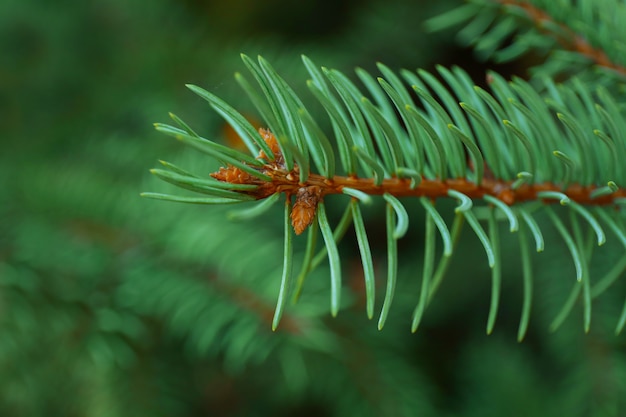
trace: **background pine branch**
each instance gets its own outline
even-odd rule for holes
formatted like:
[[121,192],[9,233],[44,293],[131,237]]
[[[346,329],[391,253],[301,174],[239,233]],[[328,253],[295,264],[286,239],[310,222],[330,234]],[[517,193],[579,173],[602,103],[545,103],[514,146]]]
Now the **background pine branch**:
[[[251,230],[249,222],[225,222],[229,208],[166,204],[137,198],[137,192],[158,186],[143,169],[161,157],[203,177],[220,165],[151,131],[150,124],[175,109],[196,130],[213,139],[221,136],[223,121],[181,87],[184,82],[205,86],[245,112],[252,113],[231,74],[241,68],[238,52],[265,56],[299,94],[307,94],[299,53],[346,73],[358,65],[377,75],[377,60],[392,68],[433,67],[432,63],[463,63],[476,83],[483,84],[484,68],[467,65],[472,52],[440,47],[453,44],[447,34],[425,35],[415,24],[454,5],[406,2],[333,5],[296,10],[292,5],[240,2],[241,8],[219,3],[168,2],[157,5],[138,0],[133,2],[60,3],[54,8],[35,2],[5,2],[0,7],[2,55],[2,102],[5,151],[0,154],[4,191],[0,196],[0,363],[0,414],[14,416],[65,415],[347,415],[504,415],[516,408],[521,415],[618,415],[623,409],[626,376],[622,337],[612,335],[624,301],[624,281],[619,279],[593,308],[593,323],[589,336],[581,331],[582,309],[578,304],[555,334],[547,330],[571,292],[574,267],[557,231],[544,228],[546,253],[531,257],[536,275],[533,314],[524,344],[515,343],[523,296],[519,249],[502,229],[503,289],[496,329],[488,339],[483,332],[489,304],[489,275],[481,245],[471,233],[461,239],[445,281],[414,336],[408,330],[420,283],[415,271],[422,266],[424,220],[412,218],[411,231],[399,244],[400,257],[413,259],[398,265],[398,289],[383,333],[366,320],[358,246],[345,239],[340,245],[345,272],[342,311],[335,320],[328,316],[328,269],[320,265],[309,277],[297,308],[286,308],[278,333],[270,333],[282,262],[273,262],[282,250],[282,219],[269,213]],[[377,273],[384,273],[386,253],[383,205],[362,206]],[[592,268],[602,276],[616,259],[604,261],[599,250]],[[455,203],[442,201],[439,210],[451,213]],[[302,260],[305,244],[294,246],[295,257]],[[330,223],[336,224],[342,213],[329,210]],[[407,206],[411,213],[423,212],[420,203]],[[178,192],[161,183],[158,191]],[[523,76],[525,62],[513,71]],[[513,66],[494,68],[506,74]]]

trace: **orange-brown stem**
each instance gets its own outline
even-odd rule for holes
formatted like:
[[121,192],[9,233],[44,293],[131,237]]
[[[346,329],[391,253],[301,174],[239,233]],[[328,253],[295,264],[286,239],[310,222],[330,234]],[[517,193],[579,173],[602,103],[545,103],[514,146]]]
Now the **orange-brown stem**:
[[[291,215],[292,225],[296,234],[301,234],[313,221],[318,203],[327,195],[343,193],[344,188],[352,188],[369,195],[381,195],[387,193],[397,197],[427,197],[431,199],[448,196],[448,191],[453,190],[461,193],[472,199],[478,199],[488,195],[495,197],[510,206],[518,202],[539,200],[538,193],[544,191],[562,192],[575,202],[588,205],[604,205],[611,204],[615,198],[626,198],[626,190],[619,190],[609,195],[605,195],[592,199],[591,195],[598,187],[590,186],[571,185],[564,189],[558,184],[548,183],[524,185],[513,190],[511,181],[496,180],[489,176],[483,179],[480,185],[464,179],[422,179],[417,187],[411,187],[413,180],[400,178],[385,179],[378,186],[373,178],[359,178],[355,176],[335,176],[331,178],[311,173],[305,182],[301,184],[299,168],[296,164],[292,171],[288,171],[274,135],[267,130],[261,128],[259,132],[272,150],[274,160],[267,163],[268,157],[262,150],[257,159],[267,161],[260,171],[270,177],[270,181],[261,180],[234,166],[224,167],[210,176],[221,181],[236,184],[249,184],[259,186],[251,191],[241,191],[258,199],[266,198],[277,193],[285,193],[288,199],[295,195],[295,200]],[[551,199],[546,201],[553,203],[558,200]]]
[[[626,75],[626,68],[611,61],[604,51],[593,46],[587,40],[567,26],[567,25],[555,22],[553,18],[545,11],[525,1],[513,0],[497,0],[500,4],[507,5],[512,5],[523,8],[539,29],[554,35],[559,43],[566,49],[578,52],[592,60],[597,65],[611,69],[623,75]],[[560,36],[562,35],[548,31],[542,23],[547,21],[552,22],[558,25],[566,36]]]
[[523,185],[515,190],[511,188],[512,182],[489,179],[483,179],[481,186],[465,179],[449,179],[444,181],[427,179],[423,179],[416,188],[411,188],[411,179],[392,178],[383,180],[382,184],[376,186],[373,179],[339,176],[329,179],[317,174],[310,174],[306,184],[299,183],[299,176],[282,170],[268,171],[263,171],[272,177],[272,182],[257,181],[259,188],[249,193],[259,199],[265,198],[277,192],[281,192],[289,195],[297,195],[300,189],[313,186],[319,187],[321,198],[330,194],[342,194],[344,186],[355,189],[370,195],[380,195],[388,193],[397,197],[427,197],[434,199],[447,196],[449,190],[454,190],[462,193],[473,199],[478,199],[488,195],[498,198],[509,205],[519,202],[538,200],[537,194],[542,191],[551,191],[562,192],[575,202],[587,205],[604,205],[611,204],[614,199],[626,197],[626,190],[620,189],[612,194],[591,199],[591,193],[598,187],[573,184],[563,190],[561,186],[553,183],[545,183],[529,185]]
[[[434,199],[447,196],[449,190],[454,190],[462,193],[473,199],[481,198],[486,195],[494,196],[509,205],[519,202],[538,200],[538,192],[547,191],[562,192],[575,202],[588,205],[610,205],[614,199],[626,197],[626,190],[619,190],[611,194],[592,199],[591,194],[598,187],[573,184],[564,189],[561,185],[550,183],[523,185],[516,189],[512,189],[512,182],[493,179],[489,176],[483,179],[480,185],[464,179],[422,179],[417,187],[411,188],[411,179],[393,178],[385,179],[377,186],[374,179],[351,176],[336,176],[328,178],[318,174],[311,173],[305,183],[300,183],[300,173],[297,164],[291,172],[285,168],[284,159],[278,147],[276,139],[270,131],[263,129],[258,130],[273,152],[275,160],[267,163],[259,171],[270,177],[272,181],[263,181],[233,166],[225,167],[210,175],[219,180],[235,184],[249,184],[258,185],[257,189],[247,192],[259,200],[277,193],[284,193],[289,197],[296,195],[295,207],[299,207],[308,218],[310,209],[315,207],[324,196],[331,194],[342,194],[345,187],[358,190],[369,195],[381,195],[387,193],[397,197],[427,197]],[[266,162],[268,158],[262,150],[257,158]]]

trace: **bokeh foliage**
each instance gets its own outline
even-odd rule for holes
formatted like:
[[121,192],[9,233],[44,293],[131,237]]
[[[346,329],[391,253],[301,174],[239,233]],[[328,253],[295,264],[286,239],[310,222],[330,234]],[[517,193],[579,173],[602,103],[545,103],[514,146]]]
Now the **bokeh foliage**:
[[[279,282],[283,236],[280,216],[269,215],[254,223],[225,221],[229,210],[169,204],[140,199],[138,193],[157,184],[146,171],[159,157],[200,172],[213,172],[217,165],[153,132],[152,125],[173,110],[208,137],[223,138],[224,126],[217,116],[182,86],[186,83],[203,85],[233,103],[244,103],[231,73],[241,69],[238,53],[263,54],[289,80],[305,79],[299,55],[304,52],[319,63],[346,70],[358,65],[374,71],[377,60],[394,69],[454,62],[467,68],[468,53],[453,49],[444,35],[426,35],[419,22],[451,6],[453,2],[317,2],[135,1],[56,2],[7,0],[0,4],[0,91],[3,133],[0,160],[3,190],[0,194],[0,371],[0,415],[17,416],[392,415],[504,415],[518,409],[518,415],[616,415],[625,408],[626,376],[625,338],[612,333],[624,296],[624,283],[615,286],[595,309],[591,334],[583,335],[580,307],[555,334],[547,329],[569,293],[573,268],[559,237],[546,234],[548,253],[535,257],[538,274],[537,291],[545,295],[535,303],[527,341],[515,343],[521,300],[519,247],[505,240],[503,298],[494,335],[484,336],[489,294],[489,276],[478,241],[470,234],[461,243],[437,303],[432,304],[417,334],[411,335],[409,320],[417,295],[423,231],[416,227],[400,244],[400,277],[395,303],[383,333],[366,321],[357,246],[344,242],[346,277],[344,307],[335,320],[327,313],[327,269],[322,268],[309,278],[299,306],[287,309],[279,332],[271,333],[270,324]],[[384,220],[382,207],[376,205],[365,211],[378,271],[384,269]],[[485,71],[469,65],[479,84]],[[342,214],[330,211],[332,222]]]

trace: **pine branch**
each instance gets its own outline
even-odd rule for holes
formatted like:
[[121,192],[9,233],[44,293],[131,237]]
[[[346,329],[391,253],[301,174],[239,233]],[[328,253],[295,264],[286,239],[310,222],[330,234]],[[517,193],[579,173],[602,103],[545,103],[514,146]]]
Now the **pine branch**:
[[[381,329],[387,318],[395,290],[397,254],[396,243],[408,230],[409,215],[400,199],[419,197],[439,230],[446,248],[436,270],[431,260],[424,271],[422,292],[412,328],[416,329],[424,311],[441,282],[452,252],[451,246],[465,221],[483,245],[492,274],[492,300],[486,332],[492,332],[498,308],[502,265],[496,220],[501,212],[507,220],[513,233],[521,229],[520,244],[527,245],[527,231],[534,237],[537,251],[544,250],[542,228],[533,218],[544,211],[569,250],[583,294],[585,315],[584,328],[588,332],[591,318],[591,286],[587,243],[580,237],[584,226],[595,236],[598,247],[606,243],[605,226],[626,246],[626,230],[622,222],[626,192],[616,184],[626,184],[626,173],[621,167],[621,159],[626,153],[624,112],[606,88],[588,85],[573,77],[566,85],[556,84],[548,77],[533,85],[515,77],[510,83],[494,72],[488,75],[490,91],[474,86],[467,74],[460,69],[437,68],[445,84],[426,71],[401,71],[399,75],[380,63],[379,68],[385,78],[375,78],[361,69],[356,70],[366,93],[341,72],[317,67],[310,59],[302,57],[311,78],[306,85],[328,115],[336,143],[329,141],[319,120],[266,60],[241,56],[261,89],[264,99],[240,73],[236,77],[271,130],[257,130],[234,108],[209,92],[195,86],[188,87],[204,99],[240,134],[250,154],[231,149],[199,136],[175,115],[171,117],[180,127],[157,124],[157,129],[223,162],[224,166],[204,180],[170,164],[164,164],[170,171],[153,170],[154,175],[174,184],[209,196],[200,198],[147,193],[148,197],[207,204],[238,203],[261,199],[259,204],[242,215],[247,218],[264,212],[284,194],[286,199],[285,222],[290,221],[297,236],[309,230],[305,265],[296,282],[295,295],[299,296],[306,276],[328,253],[331,285],[331,314],[336,315],[340,307],[341,266],[337,243],[354,222],[366,277],[368,314],[371,318],[374,298],[370,246],[357,206],[370,203],[372,196],[382,196],[387,203],[387,238],[388,258],[387,289],[378,324]],[[290,234],[286,227],[283,276],[273,328],[277,326],[290,289],[292,257]],[[522,249],[525,302],[518,336],[521,341],[528,323],[532,282],[531,264],[526,249]],[[348,203],[343,217],[333,232],[326,215],[325,197],[334,194],[346,194]],[[458,200],[452,234],[431,202],[443,198]],[[566,206],[576,232],[573,237],[551,205]],[[313,259],[317,220],[324,239],[325,250]],[[566,316],[580,293],[574,291],[552,328],[556,328]],[[522,10],[542,19],[548,16],[529,6]],[[489,228],[485,231],[479,220],[488,220]]]
[[[464,28],[458,32],[457,38],[463,43],[474,47],[478,56],[484,59],[491,58],[499,62],[511,61],[531,51],[548,56],[547,61],[534,68],[532,72],[537,72],[544,76],[554,76],[574,70],[580,72],[592,65],[608,74],[624,77],[626,73],[626,56],[624,52],[624,40],[615,33],[621,33],[621,22],[626,15],[626,9],[611,2],[601,2],[585,1],[569,3],[535,0],[477,0],[426,21],[426,27],[431,30],[441,30],[464,23]],[[597,79],[597,75],[589,80]]]
[[586,57],[595,64],[614,71],[626,77],[626,68],[612,61],[607,55],[605,51],[592,45],[585,37],[577,33],[567,24],[555,21],[549,13],[527,1],[507,0],[495,0],[504,6],[518,7],[522,9],[538,30],[545,34],[554,38],[563,49],[574,51]]

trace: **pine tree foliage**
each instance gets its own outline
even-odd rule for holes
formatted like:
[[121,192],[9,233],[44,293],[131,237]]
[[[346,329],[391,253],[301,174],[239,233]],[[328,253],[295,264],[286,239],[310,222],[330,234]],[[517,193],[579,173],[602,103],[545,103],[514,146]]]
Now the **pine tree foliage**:
[[[295,282],[295,293],[300,295],[306,274],[313,268],[319,233],[330,265],[330,311],[336,316],[341,306],[342,270],[338,243],[353,226],[362,259],[369,317],[373,317],[376,280],[361,206],[379,194],[386,203],[387,269],[385,294],[377,326],[381,330],[390,311],[397,281],[398,241],[408,233],[410,215],[402,200],[418,196],[426,214],[424,260],[421,289],[411,323],[414,332],[443,277],[458,234],[465,223],[482,244],[493,280],[487,333],[493,330],[499,304],[502,270],[499,222],[503,220],[520,239],[525,298],[518,338],[523,338],[529,321],[533,276],[529,245],[542,252],[546,227],[554,228],[569,252],[575,271],[572,277],[573,289],[550,327],[557,329],[578,299],[582,299],[584,329],[590,331],[593,298],[598,297],[620,278],[625,268],[626,231],[621,207],[626,201],[626,194],[618,187],[626,182],[620,159],[626,152],[624,113],[618,97],[605,86],[607,74],[598,75],[604,82],[587,82],[589,75],[569,77],[565,83],[556,83],[552,77],[563,68],[582,71],[588,60],[597,58],[596,68],[620,58],[620,54],[595,52],[609,41],[603,31],[582,42],[557,19],[546,21],[551,11],[528,3],[482,2],[469,4],[430,21],[430,26],[436,28],[471,19],[460,36],[483,55],[509,59],[532,49],[551,50],[551,58],[531,83],[515,77],[509,82],[493,71],[487,75],[488,89],[477,87],[463,69],[438,67],[436,73],[404,70],[397,72],[379,63],[380,78],[357,68],[358,83],[342,72],[318,66],[306,57],[302,59],[310,77],[306,85],[329,119],[326,123],[308,100],[296,94],[266,59],[241,56],[254,81],[239,73],[235,77],[269,129],[257,131],[241,113],[212,93],[191,84],[189,88],[205,100],[240,134],[248,154],[202,137],[175,115],[171,115],[176,125],[157,124],[155,128],[217,159],[224,167],[205,179],[166,162],[152,173],[165,181],[207,196],[203,197],[145,193],[150,198],[205,204],[234,204],[262,200],[239,217],[261,215],[285,194],[283,270],[273,328],[277,326]],[[586,35],[609,10],[584,1],[575,6],[574,28]],[[304,265],[297,278],[293,270],[293,238],[289,218],[297,235],[308,229]],[[592,254],[608,240],[612,256],[609,272],[599,276],[591,274]],[[334,227],[328,222],[325,196],[344,193],[345,215]],[[458,201],[452,225],[446,223],[434,200],[448,198]],[[586,58],[578,63],[557,52],[562,43],[577,48],[567,53]],[[623,311],[616,319],[616,333],[622,331],[626,317]],[[443,248],[439,261],[434,258],[439,234]],[[537,45],[532,40],[540,36],[551,42]],[[557,32],[553,40],[543,32]],[[537,216],[548,220],[539,226]],[[510,46],[500,46],[513,36]],[[619,63],[607,67],[619,71]]]
[[621,21],[626,15],[626,8],[620,2],[606,1],[582,1],[573,3],[565,1],[535,1],[529,2],[510,0],[489,1],[477,0],[429,20],[426,24],[431,30],[438,30],[463,23],[463,27],[456,36],[459,42],[472,47],[481,58],[504,62],[516,59],[530,52],[545,57],[546,61],[533,68],[534,76],[547,77],[577,74],[592,83],[615,83],[614,74],[624,75],[624,30]]
[[[621,415],[626,406],[625,332],[615,337],[616,322],[624,317],[623,210],[608,180],[622,187],[618,162],[595,163],[589,187],[607,194],[582,205],[600,225],[607,242],[599,248],[597,232],[581,213],[552,199],[545,200],[568,232],[591,279],[591,328],[583,333],[584,289],[577,279],[571,248],[544,205],[527,199],[510,205],[519,229],[510,234],[512,216],[492,199],[454,188],[469,197],[472,212],[490,243],[502,280],[492,280],[484,245],[457,206],[466,200],[457,194],[429,198],[376,194],[352,187],[322,198],[329,227],[322,231],[318,218],[298,237],[284,211],[296,211],[297,191],[286,208],[284,192],[249,201],[236,189],[237,203],[211,205],[167,204],[137,197],[138,190],[196,198],[226,198],[209,175],[232,162],[257,167],[264,140],[247,145],[223,137],[223,114],[256,119],[238,136],[258,139],[257,120],[280,139],[278,150],[300,168],[309,163],[309,180],[329,174],[334,154],[334,176],[347,176],[337,138],[364,140],[359,129],[368,129],[375,150],[346,151],[360,178],[387,181],[402,177],[413,193],[438,178],[434,166],[454,182],[459,163],[468,185],[477,182],[471,140],[485,161],[484,131],[507,138],[501,150],[524,150],[516,162],[508,158],[483,170],[483,183],[519,181],[520,188],[544,182],[513,169],[517,163],[537,162],[535,171],[558,170],[561,193],[565,175],[573,186],[583,170],[577,166],[567,175],[565,158],[531,159],[512,125],[532,141],[541,135],[535,130],[549,126],[567,137],[569,148],[558,150],[578,164],[585,160],[575,149],[597,137],[592,154],[618,144],[622,108],[619,70],[603,71],[587,57],[546,77],[538,75],[524,81],[494,74],[487,87],[474,69],[472,81],[457,67],[416,72],[395,69],[445,61],[446,51],[438,46],[452,33],[422,34],[417,24],[452,2],[393,1],[351,9],[350,23],[329,38],[321,36],[328,16],[314,21],[315,36],[305,40],[281,37],[275,28],[303,17],[262,3],[247,2],[224,24],[214,18],[221,2],[162,2],[109,0],[105,2],[60,2],[51,8],[34,2],[0,2],[1,73],[4,147],[0,157],[3,191],[0,198],[0,415],[13,417],[88,416],[423,416],[548,415]],[[285,112],[279,104],[277,113],[237,53],[266,56],[301,101],[296,108],[306,142],[278,135]],[[243,152],[235,153],[210,145],[215,159],[150,130],[150,124],[173,107],[197,133]],[[394,147],[414,133],[426,138],[443,130],[447,142],[423,142],[424,179],[400,164]],[[533,110],[520,88],[526,84],[540,99],[561,97],[564,104],[544,102],[553,118],[538,128],[520,104]],[[213,111],[179,85],[184,81],[203,86],[237,110],[231,113]],[[579,5],[532,2],[570,28]],[[407,93],[423,123],[407,125],[390,92]],[[275,310],[286,265],[292,267],[291,287],[278,324]],[[335,240],[342,281],[332,283],[326,243]],[[556,114],[570,115],[585,132],[604,129],[573,143],[576,134]],[[158,182],[143,169],[161,157],[169,161],[154,172],[176,184]],[[462,27],[485,10],[477,9],[438,27]],[[578,56],[571,44],[550,41],[548,60],[565,51]],[[381,332],[365,313],[380,319],[384,298],[394,294]],[[498,320],[489,338],[480,331],[489,321],[493,291]],[[535,29],[537,21],[517,12],[518,34]],[[519,8],[474,2],[497,11],[495,23]],[[434,76],[456,102],[457,115],[427,75]],[[298,211],[308,214],[316,193],[302,193]],[[593,39],[612,19],[595,15],[598,26],[582,38]],[[459,150],[444,144],[459,143],[465,159],[436,160]],[[175,120],[165,133],[193,136]],[[329,314],[329,297],[334,287],[338,306],[336,318]],[[357,75],[348,68],[382,60],[388,67],[371,65]],[[501,106],[512,126],[503,124],[488,96]],[[420,96],[405,74],[423,82],[426,95]],[[515,65],[537,65],[536,48],[527,48],[532,57]],[[243,73],[235,79],[252,87],[241,90],[230,76],[235,69]],[[544,252],[538,253],[534,222],[542,235]],[[617,63],[613,42],[600,46]],[[387,142],[387,129],[399,130],[398,142]],[[388,289],[387,276],[396,266],[396,279]],[[414,317],[419,317],[419,332],[409,333]],[[402,164],[416,154],[400,150]],[[290,264],[282,257],[285,249],[293,253]],[[313,57],[302,66],[299,53]],[[457,90],[450,79],[468,85]],[[322,62],[342,71],[321,69]],[[262,69],[257,58],[246,61]],[[217,184],[230,193],[233,185]]]

